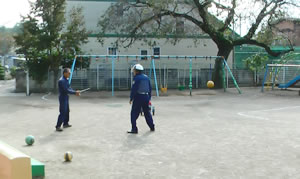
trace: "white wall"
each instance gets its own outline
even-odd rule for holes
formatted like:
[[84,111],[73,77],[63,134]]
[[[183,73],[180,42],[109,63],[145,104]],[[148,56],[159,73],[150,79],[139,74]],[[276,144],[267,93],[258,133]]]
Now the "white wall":
[[105,2],[83,1],[67,1],[66,11],[67,13],[74,7],[83,7],[83,14],[85,18],[85,21],[87,29],[93,31],[94,33],[97,32],[97,24],[99,19],[105,12],[110,6],[113,3],[109,2]]
[[[217,47],[211,39],[203,38],[204,39],[199,39],[199,43],[196,47],[193,39],[184,39],[174,46],[170,43],[166,43],[166,39],[157,39],[158,45],[161,49],[161,55],[187,55],[211,56],[216,56],[217,52]],[[74,6],[83,6],[83,13],[85,17],[85,21],[87,29],[93,31],[93,33],[97,33],[97,23],[99,19],[105,12],[113,2],[77,1],[67,1],[67,12]],[[89,43],[83,46],[83,50],[86,54],[90,54],[107,55],[107,48],[113,46],[111,45],[117,38],[106,38],[103,46],[97,42],[97,38],[93,37],[89,37]],[[140,55],[140,50],[148,50],[148,55],[152,55],[153,48],[140,41],[137,42],[131,47],[127,49],[121,48],[118,49],[118,55]],[[229,56],[228,62],[231,67],[232,61],[232,55]],[[92,66],[96,65],[93,61],[92,62]]]
[[[214,42],[210,39],[201,39],[199,43],[195,46],[193,39],[183,39],[177,44],[175,46],[169,43],[166,43],[165,39],[156,40],[159,44],[161,55],[172,55],[195,56],[216,56],[217,52],[217,48]],[[102,47],[100,43],[98,43],[97,38],[89,38],[89,43],[83,46],[83,50],[85,51],[85,54],[94,55],[108,55],[107,48],[113,46],[111,45],[117,38],[107,38]],[[140,41],[134,43],[129,49],[122,48],[118,48],[117,55],[140,55],[140,50],[148,50],[148,55],[153,55],[153,48]],[[202,59],[203,64],[202,68],[209,68],[210,63],[214,64],[214,60],[208,60]],[[91,66],[95,67],[99,63],[104,62],[100,60],[91,60]],[[232,56],[231,54],[228,60],[230,66],[232,62]],[[181,63],[177,63],[178,66]],[[184,59],[179,59],[182,60]]]

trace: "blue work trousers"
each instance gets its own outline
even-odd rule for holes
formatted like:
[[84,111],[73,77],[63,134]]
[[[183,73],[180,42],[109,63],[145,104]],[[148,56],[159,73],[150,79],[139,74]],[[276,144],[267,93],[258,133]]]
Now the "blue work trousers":
[[68,125],[69,119],[69,99],[67,95],[67,97],[65,96],[60,96],[59,99],[59,105],[60,103],[59,110],[60,114],[59,114],[57,123],[56,128],[57,128],[61,127],[62,123],[65,127],[65,125]]
[[140,114],[141,110],[142,107],[144,114],[147,123],[150,129],[153,129],[154,127],[154,125],[151,113],[149,107],[149,95],[143,94],[137,94],[134,98],[132,106],[131,115],[132,132],[133,131],[137,131],[136,121],[138,118]]

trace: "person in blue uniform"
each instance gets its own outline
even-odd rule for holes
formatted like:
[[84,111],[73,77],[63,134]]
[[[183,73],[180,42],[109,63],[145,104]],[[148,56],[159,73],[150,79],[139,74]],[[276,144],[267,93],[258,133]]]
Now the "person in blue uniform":
[[148,125],[150,129],[150,131],[155,131],[155,127],[149,107],[149,102],[151,99],[151,92],[152,90],[149,78],[144,74],[143,75],[143,70],[144,70],[143,66],[139,64],[137,64],[133,67],[132,71],[134,75],[133,83],[130,96],[130,102],[128,103],[132,104],[131,115],[131,123],[132,127],[130,132],[129,130],[128,133],[134,134],[138,134],[138,129],[136,125],[136,121],[140,114],[141,110],[142,109],[143,109],[145,118]]
[[69,98],[68,94],[75,94],[76,96],[80,96],[80,91],[75,91],[70,87],[69,80],[68,80],[70,76],[70,70],[69,68],[65,68],[63,71],[63,76],[59,79],[58,83],[59,93],[59,105],[60,103],[59,110],[60,114],[59,114],[57,123],[56,127],[56,131],[60,131],[59,132],[63,131],[61,127],[62,124],[64,128],[72,127],[71,126],[69,123]]

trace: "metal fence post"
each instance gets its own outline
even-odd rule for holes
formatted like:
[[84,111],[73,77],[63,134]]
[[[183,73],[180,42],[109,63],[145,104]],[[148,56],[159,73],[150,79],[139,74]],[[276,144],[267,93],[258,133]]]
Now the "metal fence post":
[[286,67],[283,67],[283,81],[284,85],[285,83],[286,79],[285,81],[286,77]]
[[[151,81],[152,76],[151,78],[152,74],[152,69],[153,61],[151,59],[150,64],[149,77]],[[153,58],[154,60],[154,57]]]
[[266,66],[266,70],[264,75],[264,79],[263,79],[261,92],[264,92],[264,85],[267,77],[268,69],[268,63]]
[[274,90],[275,83],[276,79],[277,71],[277,67],[275,67],[275,70],[272,82],[272,90]]
[[[226,68],[226,88],[230,87],[229,86],[229,79],[228,70]],[[223,65],[224,65],[224,64],[223,63]],[[234,69],[233,68],[233,70],[234,70]]]
[[29,96],[30,94],[30,81],[29,74],[29,70],[27,70],[26,75],[26,96]]
[[112,96],[114,96],[114,57],[112,57]]
[[199,70],[197,68],[196,71],[196,87],[198,90],[199,86],[199,80],[198,82],[199,78],[198,80],[199,73]]
[[134,67],[132,65],[130,68],[130,75],[131,83],[130,90],[133,84],[133,77],[131,69]]
[[71,70],[71,72],[69,80],[69,84],[71,84],[73,74],[76,62],[77,55],[76,57],[75,55],[73,62]]
[[226,62],[224,58],[223,57],[222,68],[222,76],[223,86],[224,92],[226,92],[226,88],[225,77],[225,64]]
[[189,69],[190,67],[189,72],[189,82],[190,96],[192,96],[192,57],[190,57],[190,60]]
[[152,61],[153,69],[154,78],[155,82],[156,92],[157,97],[159,97],[159,94],[157,80],[156,75],[155,62],[153,57]]
[[96,82],[97,86],[97,90],[99,90],[99,68],[100,64],[98,64],[97,67],[97,74],[96,72],[97,76],[97,84]]

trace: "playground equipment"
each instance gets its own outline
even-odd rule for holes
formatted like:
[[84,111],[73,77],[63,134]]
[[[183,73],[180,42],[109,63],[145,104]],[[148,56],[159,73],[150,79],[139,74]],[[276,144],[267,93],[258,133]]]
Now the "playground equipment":
[[207,83],[207,87],[211,89],[212,88],[214,87],[214,82],[212,80],[212,68],[211,59],[210,57],[210,61],[209,74],[209,81]]
[[264,77],[262,84],[262,88],[261,91],[264,92],[264,88],[265,84],[266,84],[268,88],[271,84],[273,90],[276,85],[277,87],[281,89],[286,89],[294,85],[299,81],[300,81],[300,65],[292,64],[268,64],[267,63],[265,72]]
[[33,176],[45,176],[44,168],[44,164],[26,155],[12,147],[0,141],[0,178],[3,179],[32,179]]
[[300,75],[298,76],[297,76],[293,79],[287,83],[285,84],[281,84],[277,87],[280,88],[285,89],[291,86],[292,86],[297,83],[300,79]]
[[264,76],[264,78],[262,84],[262,90],[260,91],[264,92],[265,88],[268,90],[272,87],[272,91],[276,85],[277,87],[281,89],[285,89],[292,86],[298,82],[298,77],[300,74],[300,53],[291,52],[286,54],[285,54],[278,60],[272,60],[273,64],[267,64],[266,66],[266,70]]
[[[116,68],[120,68],[125,69],[124,74],[120,75],[125,77],[129,74],[125,65],[129,66],[129,69],[133,65],[137,63],[141,63],[147,69],[147,64],[149,69],[148,73],[146,73],[154,84],[156,93],[156,96],[159,96],[159,85],[158,83],[162,84],[161,76],[159,76],[159,80],[157,79],[156,66],[156,62],[159,60],[169,60],[170,62],[173,60],[177,60],[179,64],[171,64],[173,65],[177,65],[177,69],[178,77],[178,86],[184,88],[186,83],[186,78],[189,78],[188,87],[190,91],[190,95],[192,95],[193,83],[194,85],[193,79],[194,81],[193,74],[195,77],[195,73],[193,73],[194,65],[193,67],[193,62],[199,59],[217,59],[222,60],[223,68],[223,86],[225,92],[227,87],[225,81],[225,69],[228,71],[234,82],[235,86],[241,94],[241,91],[237,84],[237,83],[226,61],[223,57],[215,56],[185,56],[163,55],[159,56],[145,55],[76,55],[74,59],[73,64],[71,70],[71,74],[69,82],[72,83],[73,76],[76,62],[77,58],[94,59],[92,58],[101,59],[109,63],[109,66],[111,63],[111,70],[108,71],[108,68],[105,68],[106,72],[111,73],[111,76],[109,77],[111,86],[112,96],[114,96],[115,86],[116,82],[115,81],[115,76]],[[170,72],[168,67],[164,67],[164,86],[161,88],[167,89],[170,83],[169,78],[169,72]],[[101,69],[99,67],[97,70],[97,90],[101,79],[98,74],[101,73]],[[179,75],[180,71],[183,71],[183,79],[179,79],[180,73]],[[119,83],[124,82],[119,79]],[[142,60],[140,59],[151,59],[149,60]],[[123,64],[117,64],[122,62],[123,60]],[[190,72],[186,75],[186,71]],[[127,81],[125,78],[125,82]],[[104,82],[107,83],[107,81]]]
[[168,72],[168,67],[167,69],[166,65],[164,65],[164,70],[163,75],[164,73],[163,77],[164,81],[163,79],[163,85],[161,89],[162,93],[166,93],[168,88],[168,75],[169,77]]

